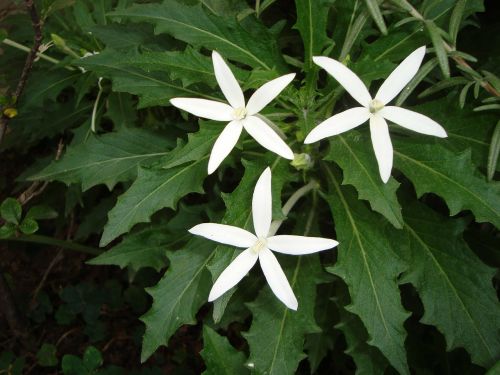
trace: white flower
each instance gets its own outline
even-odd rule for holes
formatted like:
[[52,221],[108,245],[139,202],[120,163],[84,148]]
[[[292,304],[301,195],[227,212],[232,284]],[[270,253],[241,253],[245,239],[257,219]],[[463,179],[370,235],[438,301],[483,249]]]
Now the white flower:
[[271,169],[267,167],[261,175],[255,187],[252,202],[252,211],[255,234],[240,228],[228,225],[209,223],[199,224],[189,230],[193,234],[202,236],[214,241],[238,247],[245,248],[223,272],[216,281],[211,290],[208,300],[213,301],[237,284],[249,271],[259,259],[265,277],[274,294],[290,309],[296,310],[298,305],[296,298],[275,256],[271,250],[286,254],[295,255],[308,254],[335,247],[339,242],[330,239],[315,237],[309,237],[290,235],[276,235],[269,233],[272,219]]
[[393,149],[386,120],[391,121],[407,129],[424,134],[440,137],[447,137],[445,130],[436,122],[428,117],[412,111],[395,106],[386,106],[390,101],[396,97],[416,74],[425,54],[425,45],[413,52],[392,72],[379,89],[373,100],[367,88],[357,75],[341,63],[328,57],[313,57],[313,61],[334,77],[355,100],[362,105],[345,111],[331,117],[321,123],[309,133],[304,142],[307,144],[312,143],[327,137],[339,134],[359,126],[369,119],[372,143],[378,163],[380,175],[385,184],[388,180],[391,173],[393,158]]
[[243,128],[261,145],[271,151],[287,159],[293,160],[294,156],[292,151],[286,143],[260,118],[256,115],[282,91],[293,79],[296,74],[288,74],[268,82],[255,91],[246,104],[242,91],[236,79],[228,66],[217,52],[213,50],[212,57],[216,79],[229,104],[210,100],[194,98],[174,98],[170,100],[171,104],[190,113],[200,117],[218,121],[230,121],[218,138],[213,146],[208,165],[208,174],[213,173],[234,147],[238,140]]

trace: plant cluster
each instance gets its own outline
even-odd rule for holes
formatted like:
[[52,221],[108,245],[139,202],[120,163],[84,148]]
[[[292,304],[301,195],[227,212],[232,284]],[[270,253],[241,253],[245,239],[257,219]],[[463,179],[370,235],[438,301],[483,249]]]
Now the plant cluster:
[[[499,267],[500,187],[495,180],[500,143],[500,87],[498,22],[482,24],[484,5],[482,0],[297,0],[293,2],[278,0],[165,0],[161,1],[107,0],[27,0],[5,11],[2,21],[0,162],[2,191],[0,240],[10,248],[24,242],[85,253],[87,264],[125,268],[132,295],[125,304],[144,323],[140,361],[158,365],[159,347],[167,347],[181,327],[196,324],[206,374],[381,373],[481,373],[498,371],[500,314],[495,267]],[[122,373],[124,368],[104,363],[106,327],[98,317],[120,292],[103,293],[93,284],[80,284],[63,293],[53,317],[60,326],[82,319],[91,345],[77,353],[59,353],[55,342],[40,343],[34,366],[60,367],[64,374]],[[39,324],[54,312],[47,294],[32,311],[29,320]],[[22,368],[25,364],[9,349],[0,355],[0,368]],[[146,268],[157,276],[148,288],[133,285]],[[77,295],[95,296],[90,307],[73,299]],[[134,309],[134,297],[146,307]]]

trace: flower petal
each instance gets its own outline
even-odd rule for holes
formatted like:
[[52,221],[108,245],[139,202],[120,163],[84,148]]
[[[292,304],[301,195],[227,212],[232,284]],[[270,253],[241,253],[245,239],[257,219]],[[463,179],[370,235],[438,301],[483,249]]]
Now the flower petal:
[[199,117],[219,121],[231,121],[233,118],[233,108],[225,103],[210,100],[194,98],[174,98],[169,101],[174,106]]
[[264,248],[259,253],[260,264],[267,281],[271,289],[278,299],[284,303],[289,308],[293,310],[297,310],[298,304],[297,300],[284,273],[275,256],[268,248]]
[[223,294],[234,286],[247,274],[257,261],[258,255],[249,249],[246,249],[233,260],[227,268],[223,271],[214,284],[209,294],[208,301],[210,302],[218,298]]
[[387,123],[381,115],[373,115],[370,119],[370,130],[372,143],[378,163],[380,175],[384,183],[386,183],[390,177],[392,168],[393,158],[393,150]]
[[398,65],[380,87],[375,97],[383,103],[386,104],[388,103],[401,92],[404,88],[415,75],[419,68],[426,52],[426,47],[422,46],[413,52]]
[[255,116],[247,116],[243,121],[243,126],[248,133],[263,147],[287,159],[293,160],[294,156],[293,152],[287,144],[279,137],[277,133],[273,130],[261,119]]
[[208,174],[212,174],[231,151],[234,147],[238,140],[243,128],[241,121],[231,121],[224,129],[219,136],[213,146],[210,157],[208,165]]
[[355,107],[328,118],[317,126],[309,133],[304,141],[305,144],[309,144],[320,140],[324,138],[339,134],[352,129],[360,125],[368,120],[370,116],[369,111],[364,107]]
[[291,235],[278,235],[267,238],[267,245],[269,249],[285,254],[296,255],[308,254],[332,248],[338,245],[337,241],[331,239],[316,237],[310,237]]
[[268,166],[261,175],[258,180],[255,187],[252,200],[252,209],[254,229],[257,237],[267,237],[272,219],[272,202],[271,179],[271,171]]
[[341,63],[331,58],[320,56],[316,56],[312,58],[315,63],[324,69],[339,82],[350,95],[360,104],[367,108],[372,98],[365,85],[358,76],[347,67]]
[[447,134],[443,127],[427,116],[402,108],[394,106],[386,106],[378,113],[388,120],[410,130],[423,134],[436,136],[442,138],[447,137]]
[[243,229],[229,225],[213,223],[201,223],[188,230],[192,234],[202,236],[216,242],[243,248],[251,247],[257,240],[254,234]]
[[294,79],[296,73],[291,73],[272,80],[266,83],[254,92],[254,93],[250,98],[246,106],[247,111],[249,115],[254,115],[260,111],[269,103],[280,94],[283,89]]
[[220,88],[226,98],[231,106],[236,109],[245,107],[245,102],[243,93],[237,81],[232,72],[218,52],[214,51],[212,53],[212,57],[215,75]]

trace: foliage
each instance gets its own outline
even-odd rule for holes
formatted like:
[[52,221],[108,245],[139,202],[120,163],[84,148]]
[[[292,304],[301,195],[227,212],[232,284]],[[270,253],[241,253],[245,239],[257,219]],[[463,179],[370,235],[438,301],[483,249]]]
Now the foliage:
[[[56,331],[78,328],[86,343],[64,352],[52,336],[32,343],[27,356],[9,344],[0,348],[0,372],[19,374],[28,367],[70,375],[125,373],[127,365],[113,362],[106,343],[118,340],[111,320],[126,311],[137,351],[134,368],[137,374],[157,374],[183,362],[204,363],[206,374],[383,373],[495,373],[500,355],[498,286],[500,206],[497,162],[500,148],[500,48],[496,3],[484,10],[483,0],[351,0],[297,0],[293,2],[230,0],[93,1],[43,0],[35,2],[43,24],[43,47],[31,70],[23,96],[12,97],[32,40],[31,18],[22,11],[7,12],[0,30],[0,106],[4,117],[10,117],[1,148],[0,244],[19,247],[30,256],[37,245],[86,253],[76,260],[101,276],[58,284],[58,289],[41,288],[29,303],[27,295],[19,297],[31,327],[54,326]],[[338,239],[338,248],[300,257],[277,256],[300,304],[294,312],[277,300],[258,267],[213,304],[206,301],[212,284],[241,251],[191,236],[186,230],[202,222],[222,223],[252,230],[251,198],[258,177],[268,165],[272,171],[273,219],[290,233]],[[322,121],[352,106],[352,99],[339,83],[313,63],[313,56],[328,56],[351,68],[373,92],[404,58],[423,44],[428,47],[422,68],[393,102],[435,119],[449,135],[442,140],[389,125],[395,154],[392,176],[385,185],[380,178],[367,124],[315,144],[303,144],[308,133]],[[215,174],[207,175],[208,159],[225,123],[200,119],[169,104],[173,97],[191,97],[223,101],[210,57],[213,50],[221,53],[249,100],[251,91],[283,74],[298,73],[292,83],[260,113],[297,155],[292,162],[269,152],[245,132]],[[314,187],[289,210],[295,192],[310,182]],[[192,336],[185,352],[175,346],[188,331]],[[7,282],[15,291],[17,279],[8,273]]]

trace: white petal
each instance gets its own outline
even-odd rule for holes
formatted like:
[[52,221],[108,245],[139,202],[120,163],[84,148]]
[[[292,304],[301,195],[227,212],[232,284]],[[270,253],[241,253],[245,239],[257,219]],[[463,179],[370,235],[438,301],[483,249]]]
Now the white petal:
[[316,237],[310,237],[291,235],[278,235],[267,238],[267,245],[271,250],[286,254],[295,255],[309,254],[332,248],[338,245],[337,241],[331,239]]
[[399,94],[414,76],[417,72],[425,55],[426,48],[424,45],[413,52],[398,65],[380,87],[375,97],[383,103],[386,104]]
[[298,304],[297,300],[284,273],[275,256],[268,248],[264,248],[259,253],[260,264],[267,281],[271,289],[278,299],[284,303],[289,308],[293,310],[297,310]]
[[208,165],[208,174],[213,173],[234,147],[237,142],[242,131],[243,127],[242,123],[239,121],[232,121],[226,126],[217,139],[213,146]]
[[393,158],[393,150],[387,123],[381,115],[373,115],[370,119],[370,130],[372,143],[378,163],[380,175],[384,183],[386,183],[390,177],[392,168]]
[[215,75],[218,83],[224,95],[233,108],[243,108],[245,104],[243,93],[236,79],[228,66],[222,58],[219,53],[213,50],[212,57]]
[[261,175],[258,180],[255,187],[252,200],[252,207],[253,221],[255,232],[258,237],[267,237],[272,219],[272,202],[271,179],[271,171],[268,166]]
[[190,229],[189,232],[195,235],[199,235],[214,241],[225,244],[243,248],[251,247],[257,240],[254,234],[243,229],[229,225],[212,223],[203,223],[195,226]]
[[410,130],[424,134],[436,136],[442,138],[447,137],[447,134],[443,127],[433,120],[426,116],[406,109],[394,106],[386,106],[378,113],[388,120]]
[[262,120],[255,116],[248,116],[242,121],[245,129],[257,142],[265,148],[287,159],[293,160],[294,156],[293,152],[287,144],[281,139],[277,133]]
[[208,301],[211,302],[219,297],[238,283],[250,270],[254,265],[258,258],[257,254],[249,249],[247,249],[237,256],[229,266],[223,271],[214,284],[209,294]]
[[365,85],[358,76],[347,67],[341,63],[331,58],[321,56],[313,57],[313,61],[318,65],[324,69],[339,82],[350,95],[363,106],[367,107],[372,99]]
[[225,103],[210,100],[194,98],[174,98],[170,100],[171,104],[194,115],[204,118],[219,121],[231,121],[233,118],[233,108]]
[[268,82],[255,91],[253,95],[250,98],[246,106],[247,111],[249,115],[255,114],[262,110],[264,107],[280,94],[283,89],[294,79],[296,73],[291,73],[293,74],[288,74],[275,79]]
[[328,118],[317,126],[309,133],[304,141],[305,144],[309,144],[320,140],[324,138],[339,134],[352,129],[360,125],[368,120],[370,116],[369,111],[364,107],[355,107]]

